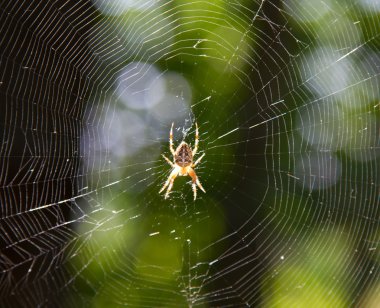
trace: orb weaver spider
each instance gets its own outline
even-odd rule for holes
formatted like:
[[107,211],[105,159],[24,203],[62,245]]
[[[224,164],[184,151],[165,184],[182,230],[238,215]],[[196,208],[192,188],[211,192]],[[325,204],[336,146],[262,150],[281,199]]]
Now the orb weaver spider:
[[189,175],[192,179],[192,187],[194,198],[196,201],[197,191],[196,185],[205,193],[206,192],[202,186],[193,168],[197,166],[205,154],[201,155],[193,164],[193,159],[197,152],[199,140],[198,127],[196,122],[195,144],[193,150],[186,142],[182,141],[175,151],[173,145],[173,130],[174,124],[173,122],[170,131],[169,140],[170,150],[173,156],[173,162],[169,160],[166,156],[162,154],[163,157],[173,169],[165,183],[159,192],[160,193],[167,187],[168,187],[165,195],[165,199],[167,199],[171,190],[173,186],[174,181],[177,176],[185,176]]

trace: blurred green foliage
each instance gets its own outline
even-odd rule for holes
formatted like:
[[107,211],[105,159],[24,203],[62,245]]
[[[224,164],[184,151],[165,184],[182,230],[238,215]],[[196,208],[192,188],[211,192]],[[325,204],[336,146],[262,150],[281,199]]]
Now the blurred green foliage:
[[[102,21],[118,28],[123,38],[122,42],[131,47],[131,33],[143,40],[148,39],[143,35],[152,34],[143,50],[138,50],[138,54],[129,54],[125,62],[133,57],[155,62],[159,66],[180,72],[190,81],[193,89],[193,111],[199,123],[203,123],[200,146],[205,147],[206,156],[199,174],[207,191],[200,202],[192,202],[192,193],[186,179],[177,179],[171,200],[165,201],[158,193],[158,185],[151,185],[140,196],[130,195],[123,190],[115,191],[100,202],[107,210],[107,217],[92,217],[99,225],[83,224],[78,232],[84,240],[80,255],[75,258],[74,267],[85,269],[82,276],[95,280],[93,307],[125,305],[165,307],[168,303],[178,307],[187,307],[197,290],[198,277],[207,273],[194,273],[194,265],[212,261],[222,253],[226,246],[208,247],[236,229],[231,213],[234,209],[224,208],[232,203],[239,206],[238,211],[247,213],[246,220],[257,210],[261,217],[274,216],[269,225],[281,230],[280,241],[285,249],[289,240],[296,238],[294,246],[289,244],[292,253],[268,266],[261,288],[263,307],[347,307],[352,302],[349,267],[355,266],[353,245],[344,226],[348,221],[337,222],[332,228],[320,226],[321,222],[329,222],[328,216],[348,210],[360,210],[346,199],[338,201],[330,196],[338,193],[333,187],[326,190],[327,197],[321,203],[314,197],[321,192],[310,192],[297,185],[293,173],[298,155],[318,150],[301,138],[296,126],[298,113],[288,110],[278,134],[274,131],[267,131],[267,143],[273,147],[260,156],[268,161],[267,170],[252,170],[253,176],[267,171],[274,184],[268,189],[266,201],[259,206],[260,200],[244,205],[245,196],[237,196],[234,190],[241,179],[241,173],[235,170],[238,166],[249,167],[246,155],[250,151],[239,144],[264,137],[244,135],[239,131],[218,140],[214,131],[227,132],[239,126],[247,128],[256,115],[247,114],[246,106],[255,110],[260,103],[250,102],[249,79],[257,73],[251,67],[258,57],[260,43],[256,39],[261,28],[251,25],[257,5],[245,0],[232,12],[228,1],[222,0],[192,2],[177,0],[171,2],[171,8],[164,5],[142,18],[139,12],[131,11],[122,16],[107,19]],[[288,16],[293,36],[303,38],[308,48],[299,51],[311,54],[318,45],[328,44],[337,50],[365,42],[364,30],[378,26],[353,23],[358,12],[348,11],[331,26],[343,6],[330,1],[331,7],[312,1],[285,1],[284,10],[293,16]],[[348,174],[347,167],[354,173],[363,162],[355,161],[355,153],[375,147],[378,139],[365,138],[360,132],[371,122],[378,129],[378,115],[359,114],[357,108],[348,108],[345,100],[370,90],[360,87],[355,87],[356,92],[332,101],[341,108],[333,121],[322,126],[332,145],[345,145],[331,151],[347,159],[342,159],[344,176],[348,180],[358,181],[353,174]],[[249,183],[250,200],[254,200],[268,179],[254,178],[256,186],[245,180],[242,185]],[[167,175],[168,166],[157,162],[155,171],[161,183]],[[292,103],[301,110],[305,102],[301,96],[294,95]],[[373,101],[367,101],[360,113],[372,112]],[[291,78],[299,78],[300,85],[306,78],[302,72],[295,71]],[[160,31],[150,28],[149,20],[159,19],[163,16],[167,18],[154,24]],[[312,99],[313,93],[301,86],[299,92]],[[78,283],[78,288],[91,297],[91,289],[86,290],[85,284]],[[294,64],[300,68],[307,64],[299,57]],[[378,244],[379,234],[373,233],[373,242]],[[156,50],[163,58],[150,57]],[[164,153],[168,145],[166,140],[162,147]],[[309,134],[316,132],[316,122]],[[262,74],[263,79],[275,77]],[[279,70],[272,74],[277,77]]]

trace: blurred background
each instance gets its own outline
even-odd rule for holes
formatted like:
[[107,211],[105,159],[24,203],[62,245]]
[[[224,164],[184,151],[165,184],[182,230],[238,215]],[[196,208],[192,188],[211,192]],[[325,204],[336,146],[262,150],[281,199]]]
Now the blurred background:
[[[29,1],[16,0],[0,2],[0,157],[0,306],[5,307],[123,307],[380,307],[379,119],[380,95],[380,4],[374,0],[341,1],[249,0],[149,0]],[[194,147],[196,122],[199,128],[199,149],[195,158],[206,155],[195,170],[207,193],[199,192],[194,202],[190,177],[177,177],[168,199],[160,191],[172,169],[161,155],[173,158],[169,149],[169,130],[174,121],[174,147],[183,141]]]

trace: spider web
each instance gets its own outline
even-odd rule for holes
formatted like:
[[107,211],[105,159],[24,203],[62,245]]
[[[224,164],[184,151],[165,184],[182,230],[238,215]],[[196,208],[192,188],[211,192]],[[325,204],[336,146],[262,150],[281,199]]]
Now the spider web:
[[[315,305],[319,307],[375,306],[379,299],[379,193],[378,186],[380,70],[379,18],[380,8],[376,1],[297,1],[199,0],[38,1],[18,1],[1,2],[0,77],[1,110],[0,227],[0,303],[8,307],[63,306],[214,307]],[[171,158],[168,137],[173,121],[175,147],[183,140],[194,146],[195,122],[199,125],[200,141],[197,157],[205,153],[203,160],[195,169],[206,191],[198,191],[198,199],[193,201],[190,177],[177,177],[168,200],[158,193],[171,171],[161,154]]]

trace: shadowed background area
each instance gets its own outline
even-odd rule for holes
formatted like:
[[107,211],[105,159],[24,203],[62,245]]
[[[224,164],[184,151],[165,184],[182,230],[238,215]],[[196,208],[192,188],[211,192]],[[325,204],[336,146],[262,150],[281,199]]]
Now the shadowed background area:
[[[6,307],[58,306],[63,307],[187,307],[273,307],[306,306],[319,307],[376,306],[379,301],[380,229],[379,191],[380,7],[376,1],[213,0],[17,1],[0,4],[0,272],[0,305]],[[205,156],[195,169],[206,191],[199,191],[194,202],[190,177],[178,177],[167,200],[159,192],[172,169],[161,155],[172,158],[169,148],[169,130],[174,121],[174,148],[183,140],[194,147],[195,123],[199,125],[199,149],[196,157]]]

